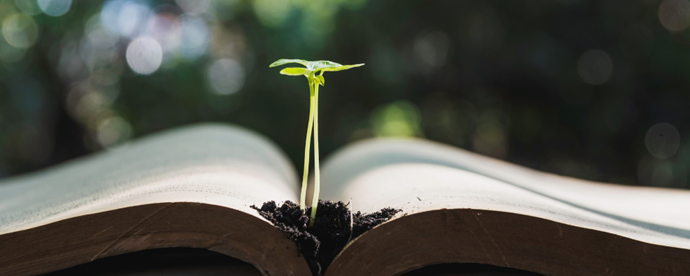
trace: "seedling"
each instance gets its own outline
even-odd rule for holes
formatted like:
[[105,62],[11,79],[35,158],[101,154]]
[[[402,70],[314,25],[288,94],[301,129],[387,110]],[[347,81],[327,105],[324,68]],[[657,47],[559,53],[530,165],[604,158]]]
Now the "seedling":
[[300,208],[305,211],[307,187],[307,183],[309,168],[309,158],[312,130],[313,128],[314,136],[315,182],[312,200],[312,208],[309,226],[311,227],[315,221],[315,217],[318,204],[318,198],[320,190],[319,150],[318,137],[318,93],[319,85],[324,86],[325,82],[323,75],[326,72],[333,72],[345,70],[365,65],[364,64],[344,65],[329,61],[309,61],[297,59],[281,59],[268,66],[272,67],[280,66],[289,63],[297,63],[307,67],[292,67],[281,70],[280,74],[291,76],[305,76],[308,80],[310,91],[310,112],[305,146],[304,169],[300,199]]

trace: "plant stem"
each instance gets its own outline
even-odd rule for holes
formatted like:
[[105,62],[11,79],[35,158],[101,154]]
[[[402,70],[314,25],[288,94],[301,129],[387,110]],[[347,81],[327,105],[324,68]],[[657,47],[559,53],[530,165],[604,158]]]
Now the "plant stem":
[[306,208],[306,199],[308,179],[309,169],[309,161],[311,141],[312,132],[314,117],[314,94],[311,82],[310,80],[310,112],[309,117],[308,128],[306,138],[305,150],[303,179],[302,183],[300,199],[300,208],[304,211]]
[[313,116],[314,122],[314,151],[315,173],[315,179],[314,190],[312,198],[312,208],[311,217],[309,225],[311,227],[314,223],[319,199],[320,187],[320,180],[319,157],[318,129],[318,88],[319,84],[314,81],[314,95],[313,106],[314,112]]

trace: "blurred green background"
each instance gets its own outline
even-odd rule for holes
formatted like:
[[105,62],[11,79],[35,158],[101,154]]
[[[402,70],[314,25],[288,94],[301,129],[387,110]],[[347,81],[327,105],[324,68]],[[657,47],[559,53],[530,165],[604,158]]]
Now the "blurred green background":
[[306,79],[281,76],[267,65],[280,58],[327,59],[345,64],[366,63],[364,67],[329,75],[320,97],[320,138],[322,157],[350,142],[376,136],[415,136],[438,141],[544,171],[598,181],[640,185],[686,188],[690,158],[689,97],[690,81],[690,0],[409,1],[373,0],[119,0],[97,1],[63,0],[0,0],[0,176],[5,177],[33,171],[96,151],[100,151],[156,131],[203,121],[229,122],[253,129],[269,137],[286,151],[295,164],[301,164],[309,105]]

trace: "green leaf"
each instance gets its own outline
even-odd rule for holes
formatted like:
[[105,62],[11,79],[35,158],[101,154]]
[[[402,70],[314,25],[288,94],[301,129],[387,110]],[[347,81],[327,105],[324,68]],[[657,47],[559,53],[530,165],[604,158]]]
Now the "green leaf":
[[359,67],[364,65],[364,63],[360,64],[348,65],[342,65],[337,67],[333,67],[318,69],[325,72],[333,72],[347,70],[352,68]]
[[269,65],[269,67],[274,67],[283,65],[289,63],[298,63],[302,65],[307,66],[308,61],[299,59],[280,59]]
[[341,64],[330,61],[322,60],[318,61],[311,61],[307,62],[306,67],[311,70],[315,70],[315,71],[322,68],[334,68],[342,66]]
[[280,74],[284,75],[293,76],[300,76],[309,74],[312,71],[305,68],[291,67],[290,68],[286,68],[280,71]]
[[[318,83],[321,85],[325,85],[325,81],[322,75],[324,72],[334,72],[346,70],[357,67],[363,66],[365,64],[344,65],[334,62],[325,60],[313,61],[309,61],[298,59],[281,59],[268,66],[273,67],[283,65],[289,63],[298,63],[303,65],[308,68],[298,68],[294,67],[283,69],[280,73],[284,75],[295,76],[305,75],[308,79],[314,77],[318,79]],[[312,74],[314,75],[319,72],[321,70],[321,76],[311,76]]]

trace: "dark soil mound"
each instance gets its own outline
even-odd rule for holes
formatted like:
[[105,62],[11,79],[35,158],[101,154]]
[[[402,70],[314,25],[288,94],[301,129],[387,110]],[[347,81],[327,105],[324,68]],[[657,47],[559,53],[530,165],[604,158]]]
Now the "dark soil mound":
[[263,217],[274,223],[275,227],[282,231],[295,242],[299,251],[305,258],[310,266],[313,275],[321,275],[348,242],[377,225],[386,221],[402,210],[389,208],[385,208],[373,214],[363,214],[359,212],[352,214],[352,225],[350,211],[343,202],[319,201],[315,223],[312,227],[308,228],[309,218],[307,214],[311,214],[311,206],[304,213],[300,210],[299,205],[288,200],[279,208],[274,201],[263,203],[261,208],[252,205]]

